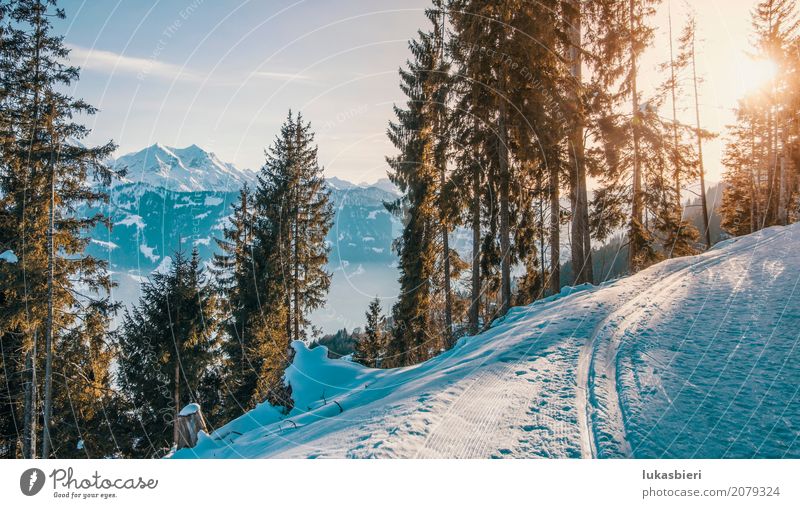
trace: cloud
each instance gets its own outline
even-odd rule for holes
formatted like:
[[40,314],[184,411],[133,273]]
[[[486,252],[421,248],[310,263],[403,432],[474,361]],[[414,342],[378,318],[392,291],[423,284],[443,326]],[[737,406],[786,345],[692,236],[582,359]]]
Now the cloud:
[[94,49],[90,49],[75,45],[69,45],[71,62],[85,70],[92,70],[110,74],[119,73],[136,75],[140,80],[150,76],[172,80],[197,80],[198,76],[186,69],[176,65],[160,61],[156,57],[144,58],[122,55],[109,51]]
[[256,71],[251,73],[251,77],[269,79],[281,81],[311,81],[313,77],[302,74],[278,72],[262,71]]

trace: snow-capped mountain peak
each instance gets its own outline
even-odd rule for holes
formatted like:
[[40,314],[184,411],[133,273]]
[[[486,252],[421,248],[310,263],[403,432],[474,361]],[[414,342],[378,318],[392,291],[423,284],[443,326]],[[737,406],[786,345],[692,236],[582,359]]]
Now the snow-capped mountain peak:
[[239,169],[232,164],[221,161],[216,155],[194,144],[184,148],[175,148],[156,143],[146,148],[123,156],[117,159],[114,164],[114,169],[127,168],[127,174],[122,183],[140,183],[182,192],[203,191],[229,191],[237,189],[244,183],[254,181],[255,175],[252,171]]

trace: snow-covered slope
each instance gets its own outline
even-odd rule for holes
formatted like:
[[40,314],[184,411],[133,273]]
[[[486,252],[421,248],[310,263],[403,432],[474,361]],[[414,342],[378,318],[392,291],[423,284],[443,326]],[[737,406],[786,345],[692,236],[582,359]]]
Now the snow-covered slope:
[[194,145],[184,148],[172,148],[157,143],[139,151],[122,156],[114,162],[114,169],[127,168],[127,177],[120,183],[141,183],[176,191],[186,192],[197,191],[215,191],[226,192],[238,190],[243,183],[255,181],[255,173],[248,170],[240,170],[233,165],[222,161],[214,154]]
[[295,410],[287,417],[265,404],[203,437],[196,448],[177,452],[176,457],[683,457],[712,458],[749,457],[800,457],[800,300],[795,293],[800,279],[800,227],[799,223],[724,242],[703,255],[665,261],[638,274],[597,287],[586,286],[564,290],[561,295],[511,310],[505,319],[478,336],[462,339],[454,349],[417,367],[374,371],[346,361],[326,359],[324,347],[310,350],[295,342],[296,359],[286,373],[297,402]]
[[703,255],[665,261],[638,274],[597,287],[582,286],[525,307],[513,308],[504,320],[478,336],[462,339],[454,349],[417,367],[374,371],[346,361],[326,359],[324,347],[310,350],[295,342],[296,357],[286,376],[293,388],[297,408],[287,417],[265,404],[203,437],[196,448],[177,452],[176,457],[682,457],[711,458],[750,457],[800,457],[800,300],[795,293],[800,279],[800,227],[799,223],[724,242]]

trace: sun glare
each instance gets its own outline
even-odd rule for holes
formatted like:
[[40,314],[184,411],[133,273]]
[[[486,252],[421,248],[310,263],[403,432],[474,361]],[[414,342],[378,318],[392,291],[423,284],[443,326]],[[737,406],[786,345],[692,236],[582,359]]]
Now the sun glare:
[[754,59],[747,57],[739,59],[737,72],[739,80],[740,95],[743,96],[757,91],[773,80],[777,74],[777,66],[774,61],[767,59]]

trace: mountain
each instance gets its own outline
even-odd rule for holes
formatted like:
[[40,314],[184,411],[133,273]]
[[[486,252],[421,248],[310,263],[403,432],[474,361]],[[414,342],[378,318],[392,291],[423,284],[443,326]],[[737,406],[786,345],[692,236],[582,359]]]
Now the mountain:
[[[84,215],[101,211],[110,218],[114,228],[109,232],[103,225],[90,232],[91,242],[87,249],[90,254],[107,260],[118,284],[113,297],[126,304],[135,302],[139,294],[139,285],[153,270],[168,267],[174,251],[180,246],[188,250],[196,247],[202,259],[208,261],[217,250],[215,239],[221,236],[242,183],[255,181],[255,173],[221,161],[212,153],[194,145],[180,150],[157,144],[118,158],[114,163],[115,168],[127,167],[129,172],[125,180],[117,183],[110,189],[110,202],[98,208],[83,210]],[[397,277],[392,241],[400,234],[400,222],[387,212],[383,203],[397,198],[396,194],[375,186],[361,186],[336,178],[327,180],[335,210],[334,223],[326,239],[331,247],[328,270],[334,273],[330,299],[340,299],[311,317],[314,324],[332,333],[339,328],[362,326],[363,314],[369,299],[384,290],[393,291]]]
[[[209,259],[216,248],[214,238],[220,236],[242,183],[254,183],[256,176],[252,171],[242,170],[195,145],[180,149],[155,144],[144,149],[118,158],[114,163],[115,168],[127,167],[128,173],[124,181],[118,182],[110,190],[111,202],[100,210],[110,216],[114,227],[110,233],[103,227],[98,227],[92,234],[90,253],[108,258],[116,270],[138,269],[146,272],[155,268],[182,243],[185,248],[197,247],[202,258]],[[332,250],[330,258],[339,262],[353,262],[383,260],[390,262],[395,258],[390,246],[399,229],[398,221],[386,211],[383,203],[397,198],[396,194],[375,186],[359,186],[335,177],[327,180],[335,210],[335,221],[328,238]]]
[[399,188],[387,178],[383,177],[385,178],[381,178],[374,183],[373,184],[369,184],[365,182],[360,183],[359,186],[364,187],[375,187],[390,193],[395,194],[400,194]]
[[363,186],[357,185],[334,176],[330,178],[326,178],[326,182],[331,189],[343,191],[358,188]]
[[214,153],[206,151],[194,144],[185,148],[172,148],[157,143],[137,152],[125,155],[117,159],[113,164],[113,169],[127,168],[127,175],[121,184],[136,183],[182,192],[205,191],[236,191],[246,182],[254,183],[256,175],[253,171],[237,169],[233,164],[222,162]]
[[794,292],[800,270],[800,223],[724,241],[701,255],[668,260],[633,275],[598,286],[567,287],[559,294],[513,310],[482,334],[461,339],[453,349],[417,366],[384,370],[369,369],[348,361],[328,359],[324,346],[310,350],[296,341],[294,362],[285,372],[296,406],[288,415],[265,403],[202,438],[195,448],[177,451],[175,458],[350,457],[490,458],[495,457],[800,458],[797,423],[800,419],[797,331],[800,316]]

